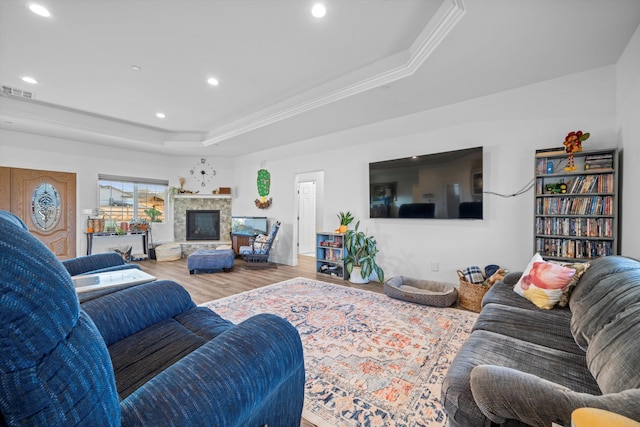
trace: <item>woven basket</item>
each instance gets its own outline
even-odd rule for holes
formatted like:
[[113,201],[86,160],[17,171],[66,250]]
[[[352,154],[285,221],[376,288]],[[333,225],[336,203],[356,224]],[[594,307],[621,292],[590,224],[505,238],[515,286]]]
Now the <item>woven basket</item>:
[[484,296],[491,286],[489,285],[476,284],[466,281],[463,273],[459,270],[457,271],[459,278],[460,285],[459,294],[459,305],[463,308],[478,313],[481,311],[481,303]]

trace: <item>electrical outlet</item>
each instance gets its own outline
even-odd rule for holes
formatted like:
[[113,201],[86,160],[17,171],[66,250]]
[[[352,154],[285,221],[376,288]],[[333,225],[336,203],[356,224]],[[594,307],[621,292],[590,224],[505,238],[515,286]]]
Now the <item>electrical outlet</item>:
[[439,271],[439,262],[437,261],[432,261],[431,264],[431,270],[435,272]]
[[83,209],[82,213],[85,215],[89,215],[93,214],[93,209]]

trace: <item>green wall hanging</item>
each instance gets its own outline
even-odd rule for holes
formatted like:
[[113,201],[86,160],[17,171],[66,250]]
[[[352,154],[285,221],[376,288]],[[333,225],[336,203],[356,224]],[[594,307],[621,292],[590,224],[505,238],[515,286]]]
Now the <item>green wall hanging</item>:
[[271,199],[266,199],[270,191],[270,184],[271,180],[269,171],[265,169],[259,169],[257,177],[257,185],[258,193],[261,198],[255,200],[256,206],[261,209],[265,209],[271,205]]

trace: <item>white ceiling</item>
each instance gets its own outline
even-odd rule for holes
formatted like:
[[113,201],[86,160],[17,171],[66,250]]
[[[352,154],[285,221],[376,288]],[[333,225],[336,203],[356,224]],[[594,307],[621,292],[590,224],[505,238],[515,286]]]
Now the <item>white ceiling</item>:
[[[164,154],[236,156],[298,141],[616,63],[640,21],[640,0],[324,0],[328,13],[322,20],[310,16],[312,0],[41,0],[54,15],[47,19],[31,13],[24,0],[1,0],[0,5],[0,85],[33,92],[36,100],[0,95],[0,127]],[[205,82],[210,75],[218,78],[221,84],[215,88]],[[31,86],[20,79],[27,74],[40,82]],[[166,114],[165,120],[154,117],[159,110]]]

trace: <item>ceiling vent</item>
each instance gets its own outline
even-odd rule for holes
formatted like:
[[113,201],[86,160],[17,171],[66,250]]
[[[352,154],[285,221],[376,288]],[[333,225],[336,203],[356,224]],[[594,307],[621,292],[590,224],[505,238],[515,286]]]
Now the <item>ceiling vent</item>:
[[29,99],[35,99],[35,95],[34,92],[26,91],[8,86],[2,85],[2,93],[6,95],[14,96]]

